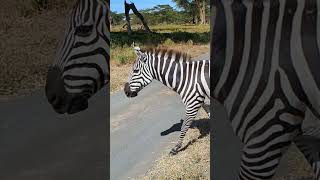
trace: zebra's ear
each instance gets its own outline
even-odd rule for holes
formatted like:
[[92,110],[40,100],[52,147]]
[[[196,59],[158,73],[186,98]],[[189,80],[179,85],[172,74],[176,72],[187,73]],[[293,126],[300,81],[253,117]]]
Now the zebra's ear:
[[144,62],[146,61],[146,56],[147,58],[146,54],[141,51],[140,47],[134,47],[134,51],[138,58]]
[[142,55],[143,53],[141,51],[140,47],[134,47],[134,51],[135,53],[138,57]]

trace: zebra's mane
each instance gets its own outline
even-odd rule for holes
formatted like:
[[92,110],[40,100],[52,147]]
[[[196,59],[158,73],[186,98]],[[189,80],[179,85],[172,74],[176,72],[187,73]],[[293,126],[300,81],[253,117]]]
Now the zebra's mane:
[[175,56],[175,61],[178,62],[183,61],[181,62],[186,62],[191,60],[191,56],[187,53],[176,50],[171,49],[167,48],[162,48],[146,47],[147,48],[142,48],[141,51],[145,53],[153,53],[156,57],[159,53],[163,56],[164,56],[165,52],[168,57],[168,59],[171,59],[174,54]]

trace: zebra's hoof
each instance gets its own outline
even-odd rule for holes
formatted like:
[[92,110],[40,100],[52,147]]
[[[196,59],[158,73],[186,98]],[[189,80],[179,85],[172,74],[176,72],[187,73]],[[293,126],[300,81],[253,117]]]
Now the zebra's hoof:
[[177,150],[173,149],[172,149],[169,154],[170,155],[172,156],[177,154],[179,152]]

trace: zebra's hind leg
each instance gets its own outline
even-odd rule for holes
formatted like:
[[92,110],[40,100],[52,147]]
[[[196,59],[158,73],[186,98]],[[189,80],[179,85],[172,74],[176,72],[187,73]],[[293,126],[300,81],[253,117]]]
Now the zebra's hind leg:
[[298,136],[294,141],[296,145],[303,154],[310,164],[315,174],[317,180],[320,180],[320,140],[319,138],[308,135],[300,135],[302,136]]
[[172,155],[176,155],[181,147],[182,147],[183,140],[192,122],[196,116],[203,102],[199,102],[199,103],[195,105],[193,103],[192,106],[187,106],[186,109],[186,118],[183,122],[181,128],[179,139],[177,143],[171,150],[169,154]]

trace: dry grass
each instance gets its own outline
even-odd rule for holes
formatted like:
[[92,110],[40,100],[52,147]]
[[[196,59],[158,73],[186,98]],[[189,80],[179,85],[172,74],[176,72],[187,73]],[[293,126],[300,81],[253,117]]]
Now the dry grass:
[[279,168],[286,171],[287,173],[288,174],[284,174],[278,171],[275,177],[274,180],[315,180],[313,172],[308,162],[304,157],[304,156],[299,150],[296,146],[292,145],[285,154],[283,158]]
[[154,165],[146,174],[139,177],[136,179],[145,179],[143,180],[156,179],[168,180],[177,179],[210,179],[210,138],[209,131],[210,131],[208,118],[205,112],[201,109],[197,118],[194,123],[199,125],[195,128],[189,129],[184,140],[183,146],[186,146],[184,150],[179,152],[177,155],[173,156],[168,155],[168,153],[173,146],[168,147],[164,154],[157,160]]
[[47,69],[53,60],[58,43],[58,41],[63,34],[65,27],[65,18],[68,13],[68,7],[58,9],[54,8],[41,13],[37,12],[34,12],[29,2],[20,0],[18,1],[4,0],[0,5],[1,18],[0,19],[0,73],[0,96],[17,95],[17,94],[21,95],[31,92],[44,86]]

